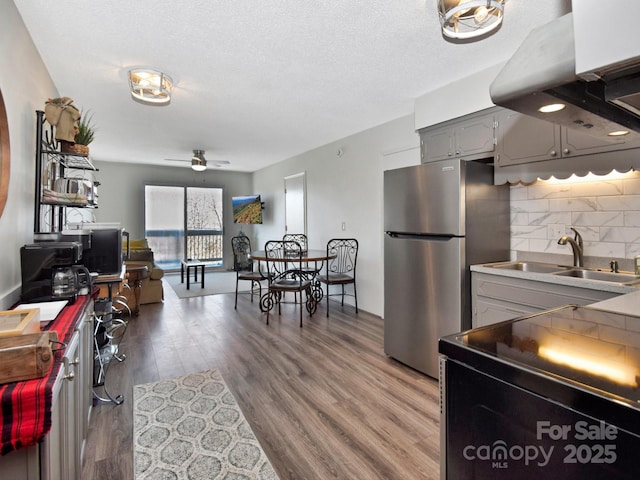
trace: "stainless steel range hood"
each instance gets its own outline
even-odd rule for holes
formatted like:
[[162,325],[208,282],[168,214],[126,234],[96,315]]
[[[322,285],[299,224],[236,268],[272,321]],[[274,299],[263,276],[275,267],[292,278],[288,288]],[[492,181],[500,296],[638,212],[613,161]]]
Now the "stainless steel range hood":
[[[611,133],[627,130],[631,132],[626,138],[640,136],[640,61],[635,61],[589,76],[592,81],[587,81],[576,74],[573,20],[573,14],[569,13],[547,24],[532,30],[490,86],[490,95],[495,104],[545,120],[577,129],[596,137],[609,138]],[[538,110],[542,105],[565,103],[565,109],[552,113],[543,113]]]

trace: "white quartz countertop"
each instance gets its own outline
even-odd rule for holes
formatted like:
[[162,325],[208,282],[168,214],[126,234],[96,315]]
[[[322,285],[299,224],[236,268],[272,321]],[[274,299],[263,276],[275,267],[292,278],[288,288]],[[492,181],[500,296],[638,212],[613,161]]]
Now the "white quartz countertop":
[[618,293],[622,294],[636,292],[640,291],[640,284],[630,285],[580,278],[527,271],[497,268],[488,266],[492,264],[482,264],[480,265],[473,265],[469,268],[472,272],[476,272],[507,277],[523,279],[555,284],[566,285],[582,288]]
[[631,315],[636,316],[640,315],[640,290],[637,291],[602,301],[589,305],[591,307],[614,312],[626,315]]

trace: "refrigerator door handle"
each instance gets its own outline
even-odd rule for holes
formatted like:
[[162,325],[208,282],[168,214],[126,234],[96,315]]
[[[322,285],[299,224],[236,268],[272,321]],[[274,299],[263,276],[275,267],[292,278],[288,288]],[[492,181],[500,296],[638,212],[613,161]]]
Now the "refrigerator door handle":
[[386,231],[385,234],[391,238],[400,239],[428,240],[431,241],[446,241],[450,240],[454,238],[464,238],[449,234],[440,234],[418,233],[412,233],[400,232]]

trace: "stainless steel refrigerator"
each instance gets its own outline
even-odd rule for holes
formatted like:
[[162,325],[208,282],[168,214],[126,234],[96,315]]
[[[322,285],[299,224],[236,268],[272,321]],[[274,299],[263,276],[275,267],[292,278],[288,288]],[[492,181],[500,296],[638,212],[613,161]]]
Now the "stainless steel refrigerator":
[[434,378],[438,378],[438,339],[443,336],[471,328],[470,265],[509,259],[510,238],[509,185],[493,186],[493,167],[486,163],[453,159],[387,171],[384,176],[384,349],[386,354]]

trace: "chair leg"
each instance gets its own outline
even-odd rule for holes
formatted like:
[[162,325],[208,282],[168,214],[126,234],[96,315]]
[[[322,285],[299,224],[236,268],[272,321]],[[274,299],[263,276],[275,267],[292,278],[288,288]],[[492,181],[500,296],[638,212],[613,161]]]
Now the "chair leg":
[[235,298],[235,303],[234,308],[237,309],[238,290],[239,281],[238,277],[237,279],[236,277],[236,281]]
[[344,306],[344,302],[345,290],[345,286],[343,283],[341,286],[342,290],[341,297],[341,304],[343,308]]
[[[272,308],[268,308],[267,310],[266,325],[269,325],[269,319],[270,309]],[[268,301],[267,304],[268,306]],[[270,296],[270,293],[269,294]]]
[[[305,307],[307,303],[311,301],[315,301],[315,299],[313,297],[313,288],[310,286],[307,290],[306,292],[307,296],[307,302],[305,302]],[[317,304],[316,304],[313,309],[310,313],[311,318],[317,307]],[[302,301],[302,292],[301,294],[301,303]]]
[[357,294],[355,279],[355,277],[353,283],[354,294],[355,304],[355,308],[356,314],[358,313],[358,309]]
[[329,289],[330,287],[328,282],[326,285],[326,316],[329,317]]
[[299,326],[302,327],[302,313],[303,307],[302,296],[302,292],[300,292],[300,302],[299,319]]

